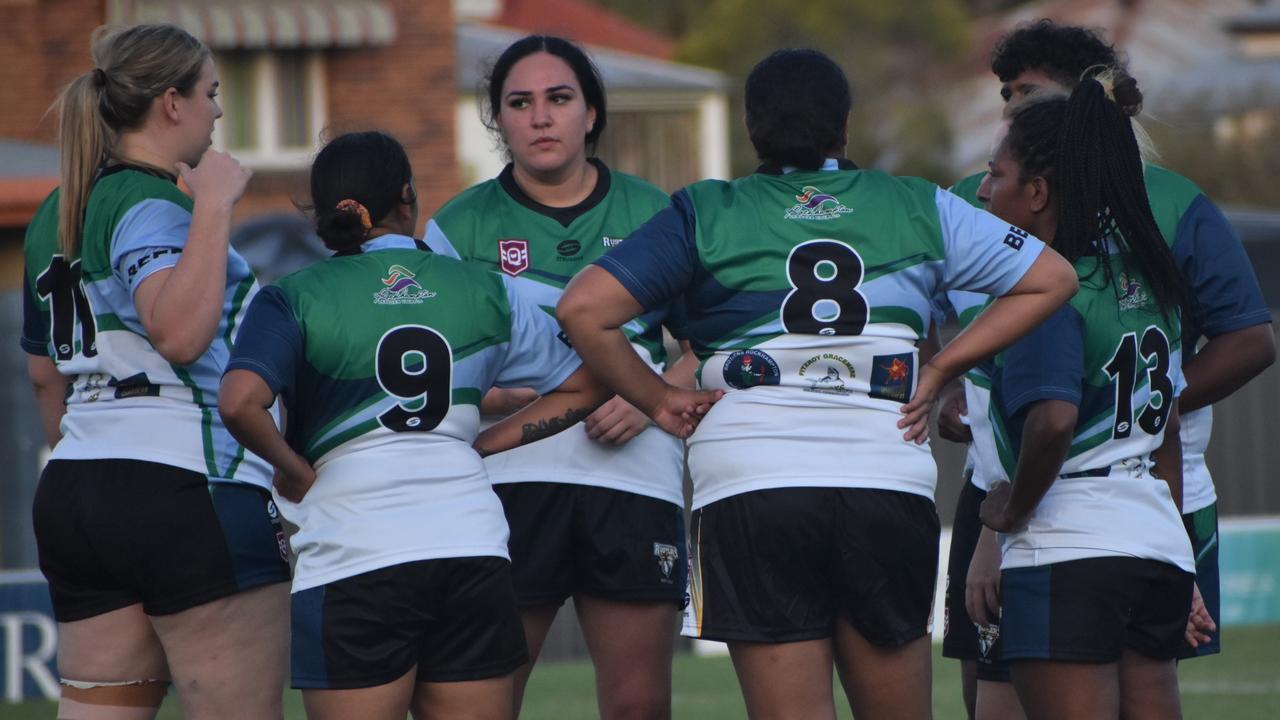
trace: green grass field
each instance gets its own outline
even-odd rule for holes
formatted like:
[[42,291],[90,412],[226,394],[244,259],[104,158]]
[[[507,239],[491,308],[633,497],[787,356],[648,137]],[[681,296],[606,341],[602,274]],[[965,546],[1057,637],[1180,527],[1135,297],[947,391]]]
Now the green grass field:
[[[1227,629],[1224,636],[1226,654],[1185,663],[1180,671],[1184,716],[1190,720],[1274,720],[1280,716],[1280,626]],[[744,718],[745,710],[730,661],[725,657],[704,658],[681,654],[676,658],[673,699],[674,718]],[[588,662],[567,662],[545,664],[536,669],[528,690],[523,720],[585,720],[596,717],[593,678]],[[936,720],[964,720],[959,691],[958,664],[941,658],[935,645],[933,696]],[[53,717],[55,704],[40,702],[0,706],[1,719],[22,720]],[[291,691],[286,697],[286,718],[304,718],[299,694]],[[171,696],[159,716],[167,720],[181,718],[176,699]],[[841,718],[852,717],[840,694],[838,704]]]

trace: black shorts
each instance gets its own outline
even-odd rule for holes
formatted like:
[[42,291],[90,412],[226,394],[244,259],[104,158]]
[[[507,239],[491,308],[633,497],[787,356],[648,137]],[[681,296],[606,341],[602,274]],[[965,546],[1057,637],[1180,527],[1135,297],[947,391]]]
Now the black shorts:
[[[1183,517],[1184,526],[1191,540],[1196,566],[1196,581],[1209,614],[1221,626],[1221,620],[1219,548],[1217,502]],[[1194,648],[1184,644],[1178,659],[1184,659],[1220,653],[1221,628],[1212,634],[1212,641]]]
[[846,619],[872,644],[893,648],[928,634],[938,562],[939,521],[931,500],[911,493],[866,489],[794,487],[747,492],[717,501],[694,512],[691,539],[691,605],[686,611],[685,634],[714,640],[782,643],[833,637],[837,617]]
[[978,630],[967,614],[965,599],[967,572],[983,526],[979,518],[979,508],[987,493],[973,484],[966,476],[966,481],[959,495],[953,523],[945,583],[943,657],[963,660],[976,660],[982,655]]
[[454,682],[506,676],[528,660],[525,638],[512,587],[509,561],[494,557],[468,557],[416,561],[382,568],[292,594],[291,672],[294,689],[344,689],[374,687],[394,681],[416,666],[418,682]]
[[517,598],[521,609],[562,604],[568,597],[579,594],[611,600],[672,602],[678,604],[684,602],[687,558],[683,509],[670,502],[612,489],[565,483],[525,482],[497,484],[493,488],[502,502],[510,530],[509,548]]
[[172,614],[258,586],[289,580],[288,549],[275,505],[266,489],[239,483],[210,483],[203,474],[162,464],[135,460],[50,460],[42,475],[33,502],[33,522],[41,569],[48,580],[56,619],[61,622],[78,621],[138,603],[148,615]]
[[1126,647],[1158,661],[1175,659],[1182,649],[1195,576],[1165,562],[1127,557],[1102,557],[1055,563],[1043,566],[1009,569],[1002,571],[1001,659],[1012,663],[1027,659],[1091,663],[1117,662]]

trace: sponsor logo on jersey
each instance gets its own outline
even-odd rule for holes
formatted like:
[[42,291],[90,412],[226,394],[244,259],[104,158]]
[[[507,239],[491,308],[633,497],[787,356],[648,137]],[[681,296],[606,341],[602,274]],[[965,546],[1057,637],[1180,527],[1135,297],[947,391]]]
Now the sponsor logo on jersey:
[[1149,303],[1149,296],[1136,278],[1132,278],[1122,271],[1117,278],[1117,284],[1120,294],[1118,301],[1120,310],[1124,311],[1140,309]]
[[844,205],[833,195],[824,193],[815,186],[805,186],[800,195],[795,196],[797,204],[787,209],[784,214],[784,219],[795,220],[813,220],[820,221],[833,219],[852,212],[852,209]]
[[500,267],[503,272],[513,277],[518,275],[529,268],[529,256],[528,241],[523,239],[504,239],[498,241],[499,248]]
[[655,542],[653,546],[654,555],[657,560],[658,567],[662,574],[662,582],[667,583],[673,582],[672,575],[675,565],[678,559],[678,549],[673,545]]
[[[852,379],[856,377],[854,366],[844,357],[834,353],[823,353],[812,357],[801,364],[798,374],[811,384],[805,391],[829,394],[848,395],[854,390],[846,385],[845,378]],[[842,366],[846,374],[842,375],[840,370]]]
[[1021,250],[1029,233],[1022,229],[1015,226],[1010,226],[1009,231],[1003,239],[1003,244],[1016,251]]
[[387,277],[380,280],[384,287],[373,294],[375,304],[389,305],[420,304],[426,300],[436,296],[435,292],[423,288],[415,279],[415,273],[398,264],[392,264],[387,271]]
[[739,389],[744,389],[761,385],[779,385],[781,373],[775,360],[765,352],[754,349],[734,351],[728,356],[723,367],[723,377],[729,386]]
[[897,354],[873,356],[869,397],[891,400],[905,403],[909,398],[912,382],[914,359],[912,353],[901,353]]
[[559,243],[556,248],[559,260],[569,260],[580,259],[581,244],[578,240],[568,239]]
[[280,556],[283,561],[288,562],[289,558],[289,548],[287,539],[285,534],[282,530],[276,532],[276,539]]
[[612,248],[621,244],[625,238],[621,237],[616,237],[602,236],[602,245],[607,248]]

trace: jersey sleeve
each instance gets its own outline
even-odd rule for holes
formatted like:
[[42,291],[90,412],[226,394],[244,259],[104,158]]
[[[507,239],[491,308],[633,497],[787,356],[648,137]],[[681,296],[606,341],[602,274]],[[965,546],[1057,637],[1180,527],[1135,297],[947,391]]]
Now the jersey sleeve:
[[698,264],[696,246],[695,216],[691,200],[685,191],[681,191],[672,196],[672,205],[660,211],[628,236],[622,243],[594,262],[615,277],[646,310],[658,308],[680,297],[691,282]]
[[48,355],[47,343],[49,335],[47,315],[42,311],[31,287],[29,279],[24,272],[23,285],[23,323],[20,344],[23,350],[31,355],[44,356]]
[[506,356],[493,383],[500,387],[530,387],[543,394],[555,389],[580,367],[581,360],[564,339],[558,325],[552,317],[535,304],[522,298],[508,278],[501,276],[511,314],[511,338]]
[[440,255],[458,259],[463,259],[433,217],[427,224],[423,240],[430,250]]
[[141,201],[129,209],[117,224],[113,234],[110,261],[115,277],[128,288],[132,296],[143,280],[156,272],[176,265],[189,235],[192,215],[186,209],[168,200],[152,198]]
[[[1189,318],[1196,333],[1211,337],[1272,321],[1271,317],[1252,267],[1241,243],[1221,211],[1202,194],[1195,198],[1179,220],[1172,249],[1176,260],[1189,284],[1194,300]],[[1195,338],[1187,334],[1183,342],[1194,342]]]
[[973,207],[957,196],[939,188],[934,195],[944,243],[945,259],[943,283],[947,290],[964,290],[998,296],[1006,294],[1026,273],[1044,248],[1043,242],[1021,229],[1010,225],[991,214]]
[[1080,406],[1084,376],[1084,319],[1075,308],[1068,304],[1060,308],[1043,323],[1003,352],[1002,394],[1007,418],[1015,416],[1028,405],[1036,401],[1053,399],[1065,401]]
[[259,374],[276,395],[291,387],[297,367],[304,353],[303,337],[290,303],[282,291],[277,286],[270,286],[257,293],[250,305],[225,370],[242,369]]

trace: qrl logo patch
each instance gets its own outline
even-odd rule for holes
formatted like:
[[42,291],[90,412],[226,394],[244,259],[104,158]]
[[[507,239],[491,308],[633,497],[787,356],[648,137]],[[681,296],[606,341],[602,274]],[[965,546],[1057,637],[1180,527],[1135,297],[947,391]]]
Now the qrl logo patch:
[[506,239],[499,241],[500,266],[502,271],[508,275],[515,276],[528,269],[529,263],[528,241],[523,239]]

